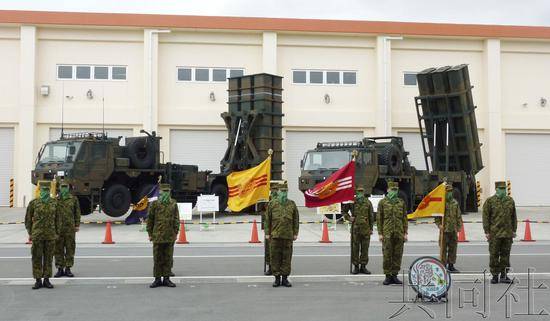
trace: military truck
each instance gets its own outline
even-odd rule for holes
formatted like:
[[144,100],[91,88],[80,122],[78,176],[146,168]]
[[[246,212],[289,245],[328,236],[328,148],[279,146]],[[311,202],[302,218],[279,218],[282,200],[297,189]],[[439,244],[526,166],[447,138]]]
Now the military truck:
[[62,134],[60,139],[46,143],[40,149],[32,175],[32,183],[36,185],[39,180],[64,177],[73,187],[72,193],[78,197],[83,215],[89,214],[99,206],[106,214],[115,217],[121,216],[127,213],[132,203],[137,203],[141,198],[149,193],[162,176],[162,182],[171,184],[173,197],[179,202],[188,202],[195,203],[199,194],[216,194],[219,198],[220,211],[226,210],[228,198],[227,175],[233,171],[248,169],[262,162],[268,155],[268,150],[273,150],[272,161],[272,179],[280,181],[282,174],[282,77],[266,74],[256,74],[230,78],[229,85],[228,112],[220,114],[227,127],[228,137],[228,145],[226,153],[220,163],[220,173],[215,174],[210,171],[199,171],[197,166],[166,163],[161,159],[160,143],[161,137],[142,131],[145,136],[135,137],[127,137],[123,143],[121,137],[115,138],[110,137],[104,132]]
[[463,211],[477,211],[477,199],[475,175],[483,168],[473,102],[467,66],[462,65],[453,67],[429,68],[417,74],[420,96],[414,97],[427,170],[419,170],[411,166],[401,137],[394,136],[365,138],[360,141],[344,142],[319,142],[315,148],[306,152],[301,162],[301,175],[299,179],[299,190],[304,191],[323,181],[329,176],[352,159],[352,151],[357,150],[355,182],[364,187],[368,194],[381,195],[386,192],[388,180],[398,181],[400,189],[399,197],[403,199],[409,211],[413,211],[426,195],[444,180],[454,186],[454,197],[459,203]]
[[171,184],[173,189],[173,197],[180,202],[196,202],[196,198],[199,194],[208,192],[210,188],[207,178],[208,172],[198,170],[198,166],[167,163],[163,164],[160,158],[160,139],[155,132],[149,133],[142,131],[146,136],[125,138],[125,144],[120,144],[121,137],[115,138],[108,137],[106,133],[100,132],[62,134],[59,140],[49,142],[42,146],[38,154],[35,168],[32,172],[32,183],[36,185],[39,180],[47,179],[62,178],[72,185],[72,193],[79,198],[82,215],[90,214],[98,205],[107,214],[114,217],[121,216],[128,212],[131,203],[136,203],[151,191],[162,175],[162,181]]

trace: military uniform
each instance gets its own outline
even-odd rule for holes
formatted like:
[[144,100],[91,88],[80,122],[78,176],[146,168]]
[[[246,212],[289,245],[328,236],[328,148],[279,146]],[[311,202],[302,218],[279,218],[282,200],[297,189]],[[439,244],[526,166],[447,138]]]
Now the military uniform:
[[[32,200],[27,207],[25,219],[25,226],[32,242],[31,250],[33,277],[37,280],[32,289],[37,289],[43,286],[49,288],[54,288],[48,280],[52,275],[52,264],[55,248],[55,241],[59,235],[61,223],[60,217],[56,209],[56,200],[49,197],[50,182],[46,181],[40,181],[39,185],[41,192],[49,196]],[[45,278],[42,284],[42,278]]]
[[[440,231],[439,246],[440,244],[440,259],[443,264],[446,265],[450,272],[457,272],[459,271],[453,267],[456,262],[458,239],[457,234],[460,230],[463,224],[460,207],[457,201],[448,195],[446,196],[444,218],[436,217],[434,223],[439,227]],[[452,194],[453,188],[450,184],[446,186],[446,192]]]
[[291,200],[285,199],[287,190],[286,188],[281,188],[279,194],[279,200],[268,206],[266,218],[265,233],[270,240],[271,246],[270,252],[271,256],[271,269],[275,279],[274,286],[278,286],[282,284],[285,286],[291,286],[287,279],[291,272],[291,263],[293,247],[293,242],[297,236],[299,231],[299,213],[295,203]]
[[[349,212],[345,212],[344,217],[348,220],[353,216],[353,221],[351,231],[351,247],[352,263],[354,267],[352,273],[356,274],[360,272],[366,274],[371,274],[366,268],[369,260],[368,253],[370,242],[370,237],[372,233],[374,223],[373,206],[369,199],[365,196],[362,197],[356,198],[351,210],[351,217],[350,217]],[[357,193],[364,193],[364,188],[358,188]]]
[[399,284],[403,283],[397,277],[401,267],[404,244],[408,228],[407,216],[405,203],[397,196],[398,188],[397,183],[388,182],[388,194],[396,193],[394,197],[387,196],[378,203],[377,224],[379,236],[381,237],[383,254],[383,268],[386,278],[383,285],[394,284]]
[[[60,277],[64,275],[71,277],[74,276],[70,269],[74,264],[74,259],[76,244],[75,239],[76,231],[79,229],[81,213],[78,199],[72,195],[63,195],[61,192],[57,201],[57,210],[61,220],[61,224],[59,236],[56,242],[55,264],[58,270],[55,277]],[[69,184],[63,183],[60,186],[61,189],[65,188],[69,188]]]
[[[170,280],[170,276],[173,260],[174,243],[176,239],[179,229],[179,215],[176,200],[169,198],[170,189],[170,185],[166,184],[161,184],[161,194],[158,200],[152,203],[148,212],[147,227],[149,238],[153,243],[153,251],[154,265],[153,272],[155,279],[151,287],[156,287],[163,285],[171,287],[176,287]],[[167,198],[163,200],[163,193],[168,193]],[[161,276],[165,279],[161,283]]]
[[506,182],[496,182],[497,195],[493,195],[486,200],[483,206],[483,225],[484,231],[488,238],[490,257],[490,271],[493,276],[492,283],[499,283],[498,277],[500,273],[500,282],[508,283],[512,281],[507,277],[507,271],[510,266],[510,256],[511,248],[517,229],[517,218],[515,205],[514,201],[511,197],[506,195]]

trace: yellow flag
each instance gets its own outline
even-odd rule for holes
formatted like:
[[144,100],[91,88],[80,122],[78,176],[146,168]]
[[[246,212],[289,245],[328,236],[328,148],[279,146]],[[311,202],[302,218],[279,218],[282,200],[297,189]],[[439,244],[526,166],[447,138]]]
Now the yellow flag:
[[267,159],[257,166],[244,171],[234,172],[227,176],[227,180],[229,193],[228,206],[232,211],[237,212],[249,206],[256,204],[261,199],[268,199],[270,190],[270,179],[271,157],[270,155]]
[[427,195],[426,195],[413,213],[408,215],[408,219],[412,219],[428,217],[443,216],[445,211],[445,194],[446,192],[445,183],[442,183],[433,190]]

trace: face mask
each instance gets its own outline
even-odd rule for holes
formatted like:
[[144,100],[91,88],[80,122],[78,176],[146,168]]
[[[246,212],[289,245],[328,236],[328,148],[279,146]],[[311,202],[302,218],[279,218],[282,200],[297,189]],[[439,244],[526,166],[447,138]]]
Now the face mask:
[[452,192],[447,192],[446,195],[446,199],[449,200],[453,199],[453,195]]
[[163,191],[162,193],[161,191],[160,197],[160,201],[164,204],[165,204],[169,203],[170,199],[170,193],[168,192]]
[[506,196],[506,189],[502,188],[497,188],[496,191],[496,195],[500,198],[504,198],[502,197]]
[[391,200],[393,200],[397,198],[398,194],[398,190],[389,190],[387,194],[387,197]]
[[60,194],[63,199],[64,199],[68,198],[70,194],[69,193],[69,188],[67,187],[62,187],[60,190]]
[[363,200],[365,196],[364,195],[363,193],[357,193],[356,195],[356,199],[359,201]]
[[40,199],[43,201],[47,201],[49,199],[50,195],[50,191],[47,189],[41,189],[40,192]]
[[285,191],[279,191],[278,194],[280,202],[285,203],[287,200],[287,192]]

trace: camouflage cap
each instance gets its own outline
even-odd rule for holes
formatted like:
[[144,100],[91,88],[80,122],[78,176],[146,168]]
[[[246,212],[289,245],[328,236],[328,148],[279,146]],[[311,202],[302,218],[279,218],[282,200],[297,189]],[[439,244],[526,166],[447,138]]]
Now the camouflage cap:
[[361,193],[365,191],[364,187],[360,186],[359,185],[356,189],[356,193],[357,192]]
[[171,190],[171,185],[169,184],[160,184],[160,189],[161,191],[165,191],[170,192]]
[[287,192],[288,191],[288,187],[287,186],[283,186],[278,189],[278,190],[283,192]]
[[505,181],[496,181],[495,184],[495,188],[506,188],[507,186]]
[[45,188],[49,188],[47,189],[51,188],[51,182],[52,181],[42,180],[38,182],[38,186],[40,189]]
[[449,193],[449,191],[453,191],[453,186],[450,184],[446,184],[445,188],[447,192],[448,191]]
[[390,181],[386,184],[388,185],[388,189],[398,189],[399,187],[398,183],[396,182]]

